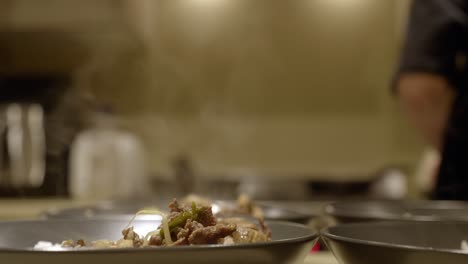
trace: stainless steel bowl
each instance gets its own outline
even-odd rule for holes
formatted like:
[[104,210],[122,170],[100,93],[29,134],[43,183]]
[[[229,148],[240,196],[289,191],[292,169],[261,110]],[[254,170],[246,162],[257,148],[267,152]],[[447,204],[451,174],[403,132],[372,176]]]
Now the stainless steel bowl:
[[[75,264],[100,264],[105,263],[120,264],[137,263],[141,264],[166,263],[189,263],[193,264],[210,263],[302,263],[318,237],[316,233],[305,226],[298,224],[282,222],[272,222],[268,223],[273,235],[271,242],[226,246],[193,246],[141,249],[76,250],[56,251],[39,251],[31,249],[38,241],[48,241],[59,244],[62,240],[73,239],[97,240],[102,239],[119,239],[121,230],[129,223],[127,221],[89,220],[82,219],[76,220],[66,220],[25,221],[15,222],[0,222],[0,260],[4,263],[20,263]],[[142,234],[153,229],[160,224],[156,221],[135,221],[134,225],[136,231]]]
[[361,222],[372,221],[438,221],[445,220],[468,221],[468,203],[464,202],[446,201],[407,201],[403,202],[397,201],[353,201],[351,202],[338,202],[330,204],[325,207],[325,213],[333,218],[336,222],[341,223]]
[[468,223],[454,222],[435,221],[433,222],[374,222],[347,224],[337,226],[329,229],[322,232],[322,238],[340,262],[344,264],[436,264],[444,263],[457,264],[463,264],[468,263],[468,253],[461,250],[461,240],[468,240]]

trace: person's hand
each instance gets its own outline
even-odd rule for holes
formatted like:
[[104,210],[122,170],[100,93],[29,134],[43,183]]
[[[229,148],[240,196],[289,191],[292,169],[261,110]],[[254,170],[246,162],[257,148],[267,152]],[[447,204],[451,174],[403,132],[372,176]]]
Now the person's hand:
[[429,143],[440,151],[443,146],[443,140],[454,99],[455,92],[450,86],[446,79],[437,75],[422,73],[403,74],[398,81],[397,86],[397,92],[400,104],[411,121]]

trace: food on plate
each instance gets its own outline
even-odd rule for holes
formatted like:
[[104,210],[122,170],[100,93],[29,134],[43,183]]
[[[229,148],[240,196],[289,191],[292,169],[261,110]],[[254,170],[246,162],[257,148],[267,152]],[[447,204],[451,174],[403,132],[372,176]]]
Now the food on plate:
[[[189,246],[196,245],[226,245],[261,242],[266,242],[271,240],[271,232],[264,222],[263,218],[252,220],[238,217],[228,218],[222,218],[214,216],[211,207],[206,205],[200,205],[194,202],[190,205],[181,205],[174,199],[169,205],[169,214],[167,215],[155,209],[147,209],[139,211],[122,232],[122,238],[116,241],[106,240],[100,240],[88,242],[81,239],[77,240],[66,240],[61,243],[61,248],[71,248],[75,249],[84,248],[132,248],[155,247]],[[142,214],[154,214],[162,216],[161,225],[154,230],[142,236],[134,231],[132,224],[135,218]],[[57,246],[51,243],[42,241],[36,245],[35,249],[47,249],[48,246]]]

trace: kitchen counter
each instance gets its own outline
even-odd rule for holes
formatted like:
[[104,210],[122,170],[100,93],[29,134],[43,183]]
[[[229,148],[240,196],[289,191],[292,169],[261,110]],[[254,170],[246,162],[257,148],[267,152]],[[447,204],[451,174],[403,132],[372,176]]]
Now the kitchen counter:
[[[68,199],[0,199],[0,221],[11,220],[22,220],[41,219],[43,211],[50,210],[93,205],[97,201],[80,201]],[[312,254],[305,261],[306,264],[339,264],[330,252],[326,251],[327,252],[320,252]]]

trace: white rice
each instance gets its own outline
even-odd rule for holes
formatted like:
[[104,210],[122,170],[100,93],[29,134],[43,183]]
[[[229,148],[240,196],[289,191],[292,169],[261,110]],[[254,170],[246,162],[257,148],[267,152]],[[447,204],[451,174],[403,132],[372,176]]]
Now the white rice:
[[55,244],[51,242],[45,241],[41,241],[37,242],[33,249],[36,250],[53,251],[57,251],[64,250],[64,249],[61,244]]

